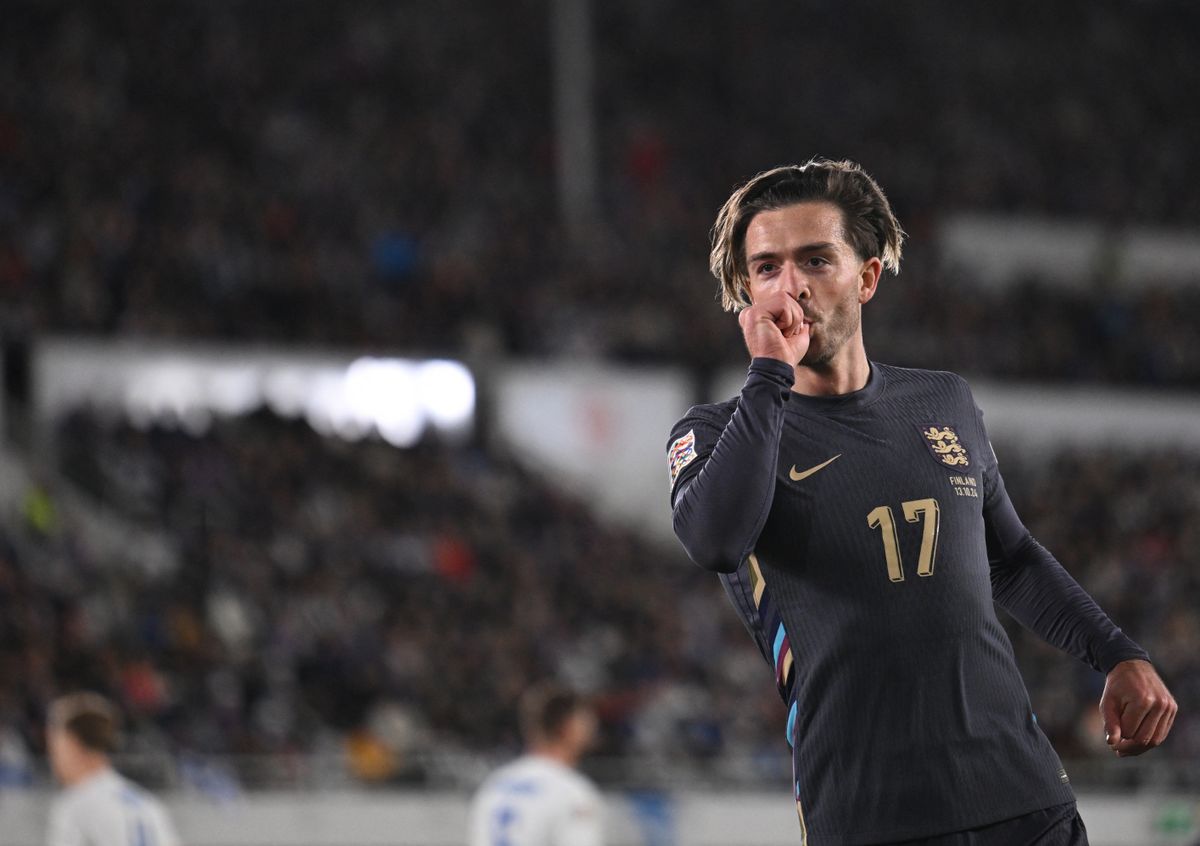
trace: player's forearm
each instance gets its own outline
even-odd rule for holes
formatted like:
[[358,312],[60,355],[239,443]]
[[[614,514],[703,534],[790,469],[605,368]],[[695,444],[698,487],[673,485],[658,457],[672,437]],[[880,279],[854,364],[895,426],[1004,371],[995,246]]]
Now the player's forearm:
[[682,483],[674,499],[673,528],[691,558],[701,567],[715,572],[733,572],[751,551],[769,512],[773,499],[777,458],[784,419],[784,406],[788,400],[795,375],[785,363],[769,359],[754,359],[734,413],[698,474]]
[[1131,659],[1149,659],[1145,651],[1121,631],[1090,596],[1046,549],[1026,533],[1025,540],[1001,565],[992,567],[993,594],[996,602],[1021,623],[1049,643],[1082,660],[1106,674],[1119,662]]

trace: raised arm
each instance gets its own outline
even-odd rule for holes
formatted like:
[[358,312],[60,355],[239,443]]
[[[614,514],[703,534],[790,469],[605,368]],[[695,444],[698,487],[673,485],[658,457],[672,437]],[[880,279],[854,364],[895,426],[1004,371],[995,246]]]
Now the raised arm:
[[792,368],[772,358],[754,358],[735,410],[725,426],[696,411],[676,425],[668,449],[673,478],[673,528],[692,560],[709,571],[732,573],[752,549],[765,522],[773,500],[778,449],[784,421],[784,410],[794,378]]
[[668,449],[671,471],[674,530],[694,562],[708,570],[725,573],[734,572],[752,549],[768,515],[773,499],[778,448],[783,425],[783,411],[795,379],[794,364],[802,360],[809,346],[810,328],[798,299],[781,290],[769,294],[739,312],[738,319],[751,360],[750,371],[737,402],[737,407],[728,422],[708,419],[701,413],[687,416],[674,428]]

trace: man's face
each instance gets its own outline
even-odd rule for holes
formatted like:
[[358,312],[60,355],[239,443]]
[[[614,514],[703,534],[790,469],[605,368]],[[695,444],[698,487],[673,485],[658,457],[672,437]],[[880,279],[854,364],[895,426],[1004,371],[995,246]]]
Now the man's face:
[[564,722],[562,730],[562,736],[565,742],[580,756],[587,752],[595,742],[597,731],[597,720],[590,710],[578,709]]
[[844,237],[842,212],[836,205],[823,201],[801,203],[758,213],[748,224],[744,246],[749,277],[749,292],[751,303],[780,290],[800,302],[806,317],[812,321],[809,349],[799,364],[812,367],[826,366],[860,329],[861,305],[873,296],[878,275],[878,259],[862,260]]

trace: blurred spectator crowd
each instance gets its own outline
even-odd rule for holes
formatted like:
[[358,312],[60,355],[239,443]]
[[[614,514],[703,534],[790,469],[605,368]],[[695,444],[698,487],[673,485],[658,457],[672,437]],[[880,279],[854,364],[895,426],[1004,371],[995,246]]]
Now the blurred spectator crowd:
[[549,2],[474,4],[469,15],[417,3],[205,3],[191,2],[19,3],[0,34],[0,330],[15,336],[51,331],[306,342],[479,356],[497,353],[679,361],[704,368],[740,355],[734,321],[719,312],[706,268],[706,229],[732,184],[765,167],[818,154],[856,158],[881,179],[912,237],[906,272],[884,286],[903,307],[873,308],[874,354],[901,365],[947,364],[967,373],[1200,385],[1198,357],[1183,354],[1200,316],[1200,294],[1135,277],[1134,295],[1059,291],[1047,272],[1005,292],[979,293],[967,267],[945,267],[932,242],[938,216],[963,210],[1088,217],[1110,225],[1194,226],[1200,222],[1199,100],[1192,34],[1200,29],[1200,6],[1182,2],[1021,2],[992,7],[819,1],[791,9],[763,1],[687,4],[677,1],[593,3],[600,182],[597,217],[584,243],[573,242],[556,222]]
[[[1190,780],[1200,778],[1195,765],[1200,756],[1200,670],[1200,487],[1200,454],[1147,445],[1143,451],[1083,449],[1041,454],[1000,443],[996,446],[1007,488],[1020,515],[1035,537],[1055,555],[1124,631],[1146,648],[1183,709],[1194,712],[1178,720],[1167,747],[1154,752],[1191,765]],[[1008,629],[1041,726],[1064,758],[1109,757],[1097,706],[1105,679],[1082,664],[1064,656],[1000,614]]]
[[[132,752],[184,750],[222,757],[343,752],[351,772],[365,780],[430,779],[424,753],[488,756],[519,749],[513,704],[531,680],[557,675],[597,697],[607,729],[600,758],[638,752],[668,757],[681,743],[700,759],[727,745],[742,751],[769,750],[778,761],[781,710],[757,653],[733,616],[711,613],[722,592],[682,559],[597,522],[584,502],[564,497],[505,458],[477,447],[399,450],[379,442],[348,444],[323,438],[304,425],[263,416],[226,423],[199,440],[179,432],[107,426],[93,416],[75,415],[58,431],[65,474],[135,527],[169,529],[179,560],[141,569],[124,560],[98,560],[85,537],[25,506],[24,530],[7,532],[0,593],[3,659],[0,715],[38,749],[38,724],[47,698],[64,687],[92,686],[116,695],[134,719]],[[757,701],[770,718],[758,720],[744,706]]]
[[[682,557],[597,522],[585,504],[555,491],[492,449],[431,444],[403,452],[376,442],[342,443],[264,415],[221,423],[205,437],[130,426],[79,412],[58,428],[64,479],[117,510],[134,540],[139,527],[167,527],[179,560],[154,569],[96,555],[86,536],[56,517],[53,487],[33,489],[20,514],[7,514],[0,550],[0,749],[29,766],[41,748],[39,725],[54,693],[84,684],[116,696],[130,716],[130,751],[174,756],[281,757],[333,753],[350,776],[368,782],[439,782],[438,756],[496,757],[516,752],[514,702],[529,680],[555,675],[596,696],[604,728],[596,775],[625,783],[735,778],[742,782],[785,777],[784,712],[765,667],[713,579]],[[1171,742],[1154,755],[1183,765],[1200,759],[1200,502],[1195,485],[1200,458],[1176,453],[1059,453],[1005,462],[1008,487],[1028,525],[1128,632],[1148,648],[1182,704]],[[1104,678],[1014,627],[1015,646],[1040,724],[1068,760],[1107,758],[1096,709]]]
[[[1173,1],[968,4],[814,0],[792,12],[765,0],[593,2],[601,190],[588,238],[575,240],[557,223],[548,2],[477,3],[464,15],[435,4],[296,0],[285,4],[126,0],[97,4],[14,1],[0,30],[0,333],[6,341],[58,332],[320,344],[477,358],[495,354],[671,361],[709,369],[744,357],[734,319],[720,312],[706,267],[708,226],[732,185],[765,167],[818,155],[859,159],[883,184],[911,237],[901,277],[885,280],[865,322],[869,349],[878,360],[988,375],[1200,387],[1200,284],[1166,286],[1132,268],[1098,269],[1094,290],[1060,288],[1050,267],[1007,288],[983,289],[937,252],[933,234],[941,215],[977,211],[1096,219],[1109,226],[1199,226],[1200,67],[1194,52],[1200,5]],[[175,553],[155,568],[104,554],[56,508],[55,481],[31,489],[20,510],[0,518],[0,785],[29,780],[47,701],[63,689],[84,684],[113,694],[129,712],[131,752],[242,756],[335,753],[361,781],[437,780],[435,751],[487,756],[516,749],[512,703],[529,679],[555,674],[598,697],[610,778],[769,775],[784,771],[783,714],[764,665],[713,582],[681,556],[611,527],[492,448],[429,443],[405,452],[372,442],[344,444],[265,416],[221,423],[204,437],[132,427],[81,411],[59,425],[60,473],[138,530],[166,531]],[[1030,528],[1161,665],[1183,708],[1164,759],[1200,761],[1200,458],[1162,451],[1025,455],[1005,462],[1009,488]],[[1104,754],[1096,707],[1103,679],[1014,629],[1015,646],[1042,726],[1066,757],[1087,759]],[[1112,286],[1106,273],[1134,274],[1134,285]]]

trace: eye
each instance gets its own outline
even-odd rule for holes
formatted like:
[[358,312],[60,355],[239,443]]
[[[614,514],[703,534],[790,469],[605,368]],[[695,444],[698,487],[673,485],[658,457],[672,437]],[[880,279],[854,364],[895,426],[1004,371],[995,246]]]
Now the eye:
[[829,261],[823,257],[817,256],[811,256],[806,263],[810,267],[819,267],[829,265]]
[[776,269],[776,265],[767,261],[766,263],[760,264],[757,269],[757,273],[761,275],[765,273],[769,273]]

